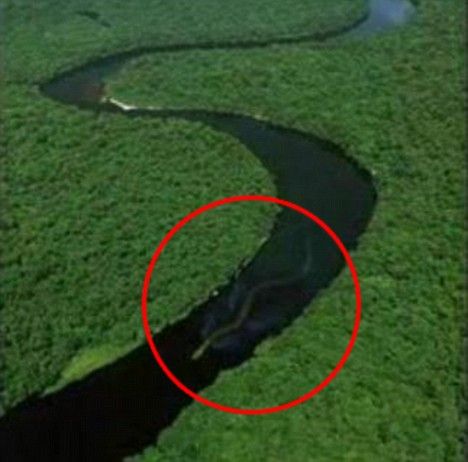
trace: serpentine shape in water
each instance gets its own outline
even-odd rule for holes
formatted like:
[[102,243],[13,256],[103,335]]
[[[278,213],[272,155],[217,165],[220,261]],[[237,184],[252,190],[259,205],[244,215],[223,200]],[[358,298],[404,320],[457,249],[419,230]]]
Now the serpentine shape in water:
[[247,320],[251,317],[255,302],[259,294],[269,291],[273,291],[275,287],[285,287],[294,285],[308,283],[304,279],[307,275],[311,267],[312,260],[310,240],[306,240],[305,259],[299,274],[284,276],[274,279],[268,279],[250,289],[240,305],[240,309],[236,309],[238,304],[233,302],[233,298],[237,303],[238,297],[238,287],[236,284],[232,290],[228,302],[225,306],[225,311],[230,314],[233,313],[234,319],[207,334],[206,329],[202,329],[202,336],[205,340],[192,356],[193,359],[199,359],[208,348],[214,348],[223,350],[225,341],[231,335],[237,337],[237,331],[245,325]]
[[[149,47],[106,57],[58,76],[40,87],[46,97],[82,108],[120,113],[130,117],[180,118],[204,123],[237,139],[258,157],[274,178],[279,197],[296,203],[311,211],[332,227],[348,249],[354,248],[371,217],[376,198],[370,175],[349,160],[337,146],[304,133],[282,127],[244,115],[198,110],[139,109],[110,100],[102,102],[101,91],[105,77],[117,71],[128,61],[145,53],[238,48],[248,49],[327,38],[346,34],[359,37],[371,35],[404,23],[412,16],[413,8],[408,0],[371,0],[368,16],[350,27],[332,34],[286,38],[265,42],[257,41],[173,45],[162,47]],[[213,383],[221,370],[237,366],[251,357],[256,346],[265,338],[279,333],[304,311],[318,291],[328,286],[344,266],[342,255],[325,233],[309,220],[288,209],[278,215],[270,237],[251,262],[228,284],[217,291],[217,295],[195,308],[183,319],[164,329],[154,337],[159,352],[176,376],[192,390],[199,391]],[[122,358],[55,392],[41,397],[33,396],[9,411],[0,421],[0,455],[7,461],[119,461],[156,442],[161,431],[172,423],[184,407],[193,401],[175,386],[157,366],[147,346],[143,344]]]

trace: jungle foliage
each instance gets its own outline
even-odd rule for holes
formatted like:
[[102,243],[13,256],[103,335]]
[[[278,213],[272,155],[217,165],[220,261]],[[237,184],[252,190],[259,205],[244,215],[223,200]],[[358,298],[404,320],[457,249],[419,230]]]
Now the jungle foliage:
[[[326,391],[299,408],[275,415],[246,417],[227,415],[196,405],[186,409],[183,416],[163,436],[157,450],[148,450],[147,460],[284,460],[429,461],[461,460],[461,420],[460,405],[462,314],[461,305],[463,186],[463,109],[461,100],[463,67],[461,3],[432,0],[419,4],[418,19],[404,28],[364,42],[343,38],[334,42],[331,49],[318,49],[313,43],[262,50],[148,55],[135,61],[113,80],[110,93],[133,104],[156,104],[177,107],[203,107],[253,114],[330,139],[342,145],[358,162],[372,172],[379,196],[375,215],[354,256],[362,283],[364,310],[359,341],[345,370]],[[313,303],[313,309],[284,334],[260,346],[253,361],[225,374],[203,396],[235,407],[261,407],[289,401],[316,386],[334,366],[345,348],[354,317],[351,280],[345,271],[333,287]]]
[[[372,174],[380,196],[375,215],[353,256],[360,276],[364,311],[358,343],[344,370],[328,388],[310,402],[285,413],[247,417],[222,414],[194,403],[163,435],[157,448],[150,448],[135,460],[254,461],[258,460],[441,461],[460,459],[461,326],[463,181],[462,30],[462,1],[429,0],[419,3],[418,20],[403,29],[365,41],[335,40],[327,50],[310,43],[253,50],[206,51],[143,56],[128,65],[110,84],[109,93],[132,104],[227,110],[255,115],[335,141]],[[4,405],[8,406],[49,386],[77,378],[142,341],[138,307],[142,277],[152,252],[164,233],[188,211],[222,196],[251,192],[275,194],[272,181],[258,162],[239,143],[202,125],[178,121],[134,120],[114,115],[86,113],[45,100],[34,85],[58,72],[106,53],[146,45],[277,37],[338,29],[364,15],[364,2],[316,0],[268,1],[272,20],[264,20],[266,2],[235,1],[229,15],[212,0],[202,0],[200,10],[192,11],[188,1],[78,2],[43,1],[35,2],[6,1],[6,15],[12,17],[5,41],[7,58],[5,127],[7,155],[0,160],[8,211],[2,219],[4,280],[2,284],[4,344],[3,359]],[[341,357],[354,318],[351,279],[344,271],[330,289],[313,302],[313,308],[282,335],[263,344],[250,362],[224,374],[203,395],[233,406],[260,407],[291,400],[319,383]],[[245,206],[213,212],[182,235],[163,262],[161,310],[153,319],[162,326],[179,316],[230,276],[241,259],[251,256],[270,227],[274,209]],[[111,28],[73,12],[87,9],[96,10]]]

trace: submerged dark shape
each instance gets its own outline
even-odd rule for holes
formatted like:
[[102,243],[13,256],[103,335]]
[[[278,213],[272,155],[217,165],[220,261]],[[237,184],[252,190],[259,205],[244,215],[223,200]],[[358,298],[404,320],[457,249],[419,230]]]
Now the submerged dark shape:
[[[172,371],[185,385],[197,392],[214,382],[220,371],[237,365],[251,358],[256,346],[267,336],[278,334],[304,311],[318,291],[328,286],[344,265],[342,256],[330,238],[311,221],[289,210],[283,210],[278,216],[270,237],[254,258],[231,283],[219,289],[218,294],[193,310],[183,319],[165,328],[155,336],[155,342],[161,355]],[[120,359],[49,395],[31,397],[8,412],[0,421],[0,454],[7,461],[119,461],[156,442],[161,431],[172,423],[191,399],[172,384],[156,364],[147,346],[143,344]],[[59,101],[86,109],[116,112],[132,117],[180,118],[204,123],[236,138],[255,154],[274,177],[279,197],[297,203],[323,219],[337,234],[348,249],[354,248],[369,222],[376,200],[376,194],[369,174],[347,158],[338,146],[307,134],[241,115],[201,111],[135,109],[123,110],[110,102],[102,103],[102,78],[119,69],[129,59],[147,52],[181,51],[216,48],[216,43],[147,48],[107,57],[61,75],[41,87],[43,94]],[[239,326],[208,345],[197,360],[195,352],[217,330],[231,321],[249,298],[251,306]],[[301,42],[315,37],[301,37],[267,42],[240,42],[238,48],[266,47],[270,44]],[[369,18],[359,23],[363,26],[371,20],[376,6],[390,0],[372,0]],[[237,48],[235,43],[219,44],[219,48]],[[402,5],[407,0],[393,0],[394,5]]]
[[[309,275],[312,265],[312,252],[311,237],[306,233],[302,243],[300,238],[296,251],[304,255],[304,260],[298,269],[292,269],[280,268],[280,273],[275,277],[268,277],[249,288],[244,280],[239,277],[234,283],[222,311],[207,312],[207,316],[200,332],[204,341],[191,358],[197,359],[209,348],[220,351],[245,349],[250,343],[242,338],[242,333],[248,333],[250,338],[257,339],[261,333],[269,333],[283,324],[284,313],[283,304],[287,307],[291,297],[282,301],[278,296],[278,290],[311,286],[309,279]],[[298,244],[294,239],[297,234],[280,238],[283,243]],[[215,318],[215,315],[220,315],[224,318],[223,322]],[[282,254],[290,256],[289,251]],[[264,295],[268,295],[267,300]],[[276,295],[273,299],[272,295]]]

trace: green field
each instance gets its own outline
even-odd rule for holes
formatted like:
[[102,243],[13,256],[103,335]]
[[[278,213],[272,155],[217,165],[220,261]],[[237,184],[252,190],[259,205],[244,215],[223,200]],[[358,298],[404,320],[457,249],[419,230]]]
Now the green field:
[[[363,290],[363,317],[359,339],[350,361],[334,383],[311,401],[287,412],[268,416],[233,416],[192,404],[164,434],[157,448],[150,448],[136,460],[201,461],[461,461],[462,294],[463,140],[463,85],[462,1],[429,0],[418,3],[418,18],[405,28],[362,42],[337,39],[327,51],[309,43],[254,50],[205,51],[142,56],[111,80],[107,93],[131,104],[177,108],[207,108],[255,115],[335,141],[373,174],[379,198],[374,218],[353,255]],[[158,242],[176,221],[199,205],[227,195],[256,192],[274,194],[272,181],[256,159],[239,143],[204,126],[187,122],[129,119],[122,116],[79,111],[44,99],[34,84],[95,57],[136,46],[290,36],[339,29],[363,16],[366,2],[311,0],[249,2],[236,0],[229,11],[217,7],[217,0],[203,0],[194,12],[188,0],[121,2],[58,2],[42,0],[32,7],[26,2],[7,2],[5,10],[11,21],[5,38],[7,63],[4,118],[7,155],[1,157],[2,189],[8,211],[2,219],[4,279],[1,290],[4,338],[2,406],[7,408],[29,395],[83,375],[142,341],[139,313],[140,289],[146,266]],[[280,336],[261,345],[254,359],[223,375],[202,395],[229,405],[247,407],[270,406],[296,397],[319,383],[341,355],[354,317],[351,280],[345,271],[314,303],[314,308]],[[181,235],[161,264],[160,310],[152,318],[161,326],[180,316],[231,275],[241,260],[252,256],[271,226],[273,209],[248,204],[212,212]],[[90,8],[112,25],[109,29],[72,12]]]

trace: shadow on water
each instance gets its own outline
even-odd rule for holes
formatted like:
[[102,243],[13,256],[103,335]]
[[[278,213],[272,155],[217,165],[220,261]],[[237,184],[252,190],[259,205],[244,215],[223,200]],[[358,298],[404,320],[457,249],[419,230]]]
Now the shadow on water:
[[[279,333],[303,312],[317,293],[329,285],[344,266],[342,255],[328,236],[310,220],[286,208],[279,213],[270,236],[250,264],[212,298],[194,309],[183,319],[167,327],[155,336],[155,342],[162,357],[176,376],[192,390],[199,391],[213,383],[222,370],[235,367],[252,357],[255,347],[265,338]],[[162,430],[172,424],[182,409],[191,403],[191,399],[172,384],[156,364],[147,346],[143,344],[125,356],[54,393],[41,397],[32,397],[9,411],[0,421],[0,453],[7,461],[118,461],[156,442]],[[73,104],[82,108],[120,113],[130,117],[180,118],[204,123],[236,138],[258,157],[274,178],[279,197],[297,203],[323,219],[337,234],[348,249],[354,248],[369,222],[377,198],[370,175],[349,160],[337,146],[301,132],[277,126],[247,116],[198,110],[122,109],[112,103],[101,103],[104,76],[116,71],[128,60],[145,52],[201,49],[198,45],[170,46],[171,50],[153,48],[104,58],[58,77],[41,87],[45,95],[66,104]],[[246,312],[240,326],[210,344],[199,359],[193,359],[197,348],[220,328],[233,322],[242,311]],[[369,17],[358,25],[368,34],[373,11],[382,12],[375,5],[403,5],[403,0],[375,0]],[[268,45],[260,42],[238,45],[245,48]],[[383,21],[374,21],[381,30]]]

